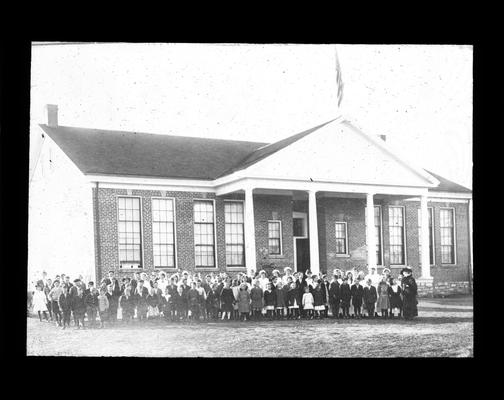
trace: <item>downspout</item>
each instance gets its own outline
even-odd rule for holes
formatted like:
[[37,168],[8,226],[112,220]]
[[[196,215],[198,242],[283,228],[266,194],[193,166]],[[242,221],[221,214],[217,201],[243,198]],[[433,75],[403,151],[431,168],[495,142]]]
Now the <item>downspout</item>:
[[94,211],[95,219],[94,223],[95,229],[95,240],[96,262],[96,274],[97,280],[96,284],[98,287],[98,281],[101,280],[101,271],[102,273],[101,264],[101,251],[100,228],[99,205],[98,198],[98,194],[99,184],[100,183],[96,182],[95,190],[94,203]]

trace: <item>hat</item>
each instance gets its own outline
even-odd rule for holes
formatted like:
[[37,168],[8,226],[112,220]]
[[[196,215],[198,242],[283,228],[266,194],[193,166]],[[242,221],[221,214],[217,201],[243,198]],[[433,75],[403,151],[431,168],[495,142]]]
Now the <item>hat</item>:
[[405,267],[399,272],[402,274],[404,273],[402,272],[407,272],[411,274],[412,273],[412,269],[409,267]]

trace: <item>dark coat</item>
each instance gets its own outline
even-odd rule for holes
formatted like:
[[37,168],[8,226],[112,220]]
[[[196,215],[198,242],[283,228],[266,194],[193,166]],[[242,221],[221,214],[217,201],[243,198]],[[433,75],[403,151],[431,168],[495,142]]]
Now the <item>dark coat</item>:
[[171,285],[171,284],[167,286],[168,292],[168,293],[171,297],[170,296],[169,302],[170,304],[174,304],[174,297],[176,292],[177,294],[177,286],[175,285]]
[[264,290],[264,305],[267,306],[275,306],[276,304],[276,292],[274,291],[270,291],[266,290],[265,292]]
[[78,313],[83,313],[86,311],[86,307],[84,295],[81,296],[77,295],[76,296],[72,298],[72,310],[75,313],[80,314]]
[[195,307],[199,305],[200,303],[200,296],[199,292],[195,289],[190,289],[188,292],[188,302],[190,307]]
[[229,312],[233,311],[233,305],[235,301],[234,295],[232,289],[230,288],[223,288],[221,292],[220,298],[222,305],[222,310],[225,312]]
[[362,306],[364,292],[364,288],[360,285],[353,284],[351,288],[352,302],[354,306],[358,307]]
[[365,304],[376,303],[377,299],[377,293],[376,288],[372,285],[369,287],[364,287],[363,292],[363,299]]
[[131,288],[131,292],[132,294],[135,293],[136,288],[138,283],[137,284],[137,280],[133,279],[132,278],[130,282]]
[[336,281],[331,282],[329,286],[329,302],[332,303],[339,302],[340,298],[340,286],[339,282],[335,280]]
[[71,312],[72,308],[72,299],[73,299],[69,294],[65,296],[64,294],[61,294],[58,302],[59,306],[63,313],[66,313]]
[[276,293],[276,307],[280,307],[282,308],[286,307],[286,304],[285,293],[282,286],[281,290],[277,288]]
[[114,296],[114,295],[107,292],[106,295],[109,301],[109,309],[112,310],[117,310],[118,306],[118,297]]
[[403,316],[406,318],[410,318],[418,315],[418,311],[417,306],[418,303],[417,298],[417,285],[415,280],[411,275],[402,279],[401,285],[403,290]]
[[348,283],[343,282],[340,286],[340,298],[342,307],[349,307],[350,305],[351,295],[351,291],[350,287]]
[[397,308],[401,309],[403,306],[402,294],[402,290],[400,286],[397,287],[397,292],[394,292],[391,286],[389,286],[388,291],[389,296],[390,300],[390,308]]
[[158,294],[154,294],[152,295],[148,295],[147,300],[147,304],[152,307],[158,307],[160,304],[160,297]]
[[92,294],[89,290],[85,295],[85,303],[87,307],[91,307],[98,308],[98,294],[96,291],[93,293]]
[[220,300],[218,292],[213,290],[211,290],[207,293],[206,304],[207,309],[219,309],[220,305]]
[[325,304],[324,299],[324,288],[323,286],[319,284],[315,289],[313,289],[312,293],[314,300],[314,306],[321,306]]
[[262,288],[258,287],[253,287],[250,292],[252,305],[251,303],[252,310],[253,309],[262,309],[263,305],[263,292]]
[[301,307],[302,301],[301,293],[297,287],[293,289],[292,288],[288,291],[287,296],[287,305],[290,306],[294,306],[294,302],[296,302],[299,307]]
[[139,287],[137,287],[137,289],[133,295],[133,302],[135,306],[139,307],[147,307],[148,303],[147,304],[147,299],[149,295],[149,291],[146,287],[142,287],[141,293]]
[[119,304],[121,308],[123,311],[123,315],[130,315],[134,313],[134,300],[132,296],[129,296],[127,299],[125,295],[121,295],[119,299]]

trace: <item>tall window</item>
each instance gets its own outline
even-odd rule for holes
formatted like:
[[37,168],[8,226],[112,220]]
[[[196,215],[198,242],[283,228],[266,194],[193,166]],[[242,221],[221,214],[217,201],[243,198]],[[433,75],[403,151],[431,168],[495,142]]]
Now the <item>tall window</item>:
[[382,265],[382,248],[381,244],[382,240],[381,211],[381,207],[375,205],[374,210],[374,217],[375,235],[376,257],[376,265]]
[[336,247],[336,254],[347,254],[347,229],[346,222],[336,222],[335,225]]
[[[434,264],[433,241],[433,210],[430,206],[428,209],[429,231],[429,261],[432,266]],[[420,265],[421,263],[421,250],[422,252],[421,243],[421,209],[418,209],[418,231],[419,243],[419,247]]]
[[404,211],[403,207],[394,207],[390,206],[389,209],[389,225],[390,247],[390,264],[400,265],[404,265],[405,261],[404,236]]
[[118,231],[119,253],[119,260],[121,265],[126,264],[141,264],[141,229],[140,206],[140,199],[131,197],[118,197]]
[[227,266],[244,266],[244,208],[242,202],[225,202],[225,221],[226,253],[226,262]]
[[152,223],[153,247],[154,267],[161,268],[175,268],[175,249],[174,214],[174,203],[173,199],[160,199],[154,198],[152,201]]
[[269,254],[274,255],[280,255],[282,250],[281,237],[281,221],[268,221],[268,244]]
[[440,229],[441,251],[441,262],[444,264],[455,264],[455,244],[454,238],[455,234],[454,229],[454,216],[453,209],[440,209]]
[[194,201],[194,230],[195,252],[195,267],[215,267],[215,249],[214,226],[214,206],[213,201]]

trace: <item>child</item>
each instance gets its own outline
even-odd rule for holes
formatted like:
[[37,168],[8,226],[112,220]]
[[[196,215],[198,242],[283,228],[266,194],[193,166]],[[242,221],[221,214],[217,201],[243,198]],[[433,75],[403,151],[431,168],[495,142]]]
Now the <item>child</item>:
[[199,311],[205,320],[206,318],[206,293],[204,288],[203,288],[201,279],[196,280],[196,290],[198,291],[199,297],[198,295],[199,305]]
[[287,303],[289,311],[289,317],[293,319],[300,319],[299,308],[299,304],[301,304],[299,297],[300,292],[296,285],[297,284],[293,282],[290,284],[290,288],[287,295]]
[[63,315],[63,320],[62,329],[66,329],[66,326],[70,326],[70,320],[72,308],[72,298],[69,293],[69,285],[62,285],[62,293],[58,301],[58,305]]
[[33,297],[33,311],[38,313],[39,319],[41,323],[42,321],[42,316],[43,314],[45,320],[48,322],[47,309],[47,298],[42,286],[38,285],[37,284],[36,289],[36,290]]
[[368,277],[366,287],[364,287],[363,292],[363,298],[368,317],[369,318],[374,318],[375,314],[375,304],[377,300],[377,293],[376,289],[372,284],[372,279]]
[[351,291],[350,287],[348,283],[348,278],[349,277],[345,276],[341,279],[343,279],[342,283],[340,286],[340,301],[342,312],[342,317],[345,318],[349,318],[349,312],[351,296]]
[[147,318],[153,319],[159,316],[159,307],[160,301],[158,293],[158,289],[155,287],[151,287],[150,295],[147,298],[148,309]]
[[247,316],[249,315],[250,311],[250,294],[248,290],[248,286],[245,282],[241,284],[239,293],[238,298],[238,307],[240,314],[240,318],[247,322]]
[[61,320],[62,318],[61,312],[58,303],[60,297],[63,292],[63,290],[60,284],[59,280],[55,280],[53,288],[49,291],[48,297],[50,301],[50,306],[52,310],[52,312],[56,320],[56,322],[58,326],[62,326]]
[[232,282],[232,286],[231,288],[234,296],[233,309],[233,319],[238,321],[239,317],[238,302],[238,298],[240,290],[240,287],[238,279],[234,279]]
[[336,269],[333,274],[333,279],[329,287],[329,302],[331,307],[332,317],[337,319],[339,318],[340,298],[340,283],[338,279],[341,279]]
[[305,313],[305,316],[311,319],[313,319],[314,300],[313,296],[310,292],[309,286],[306,286],[304,290],[306,291],[303,295],[302,300],[303,309]]
[[207,295],[206,300],[206,304],[207,318],[214,320],[218,319],[218,313],[220,305],[219,295],[217,291],[218,285],[217,283],[213,283]]
[[264,306],[263,299],[264,294],[262,288],[261,288],[259,279],[254,279],[254,285],[251,290],[250,294],[251,298],[252,319],[259,320],[261,319],[261,314]]
[[285,292],[284,292],[282,283],[281,279],[277,279],[276,292],[276,316],[279,320],[284,318],[285,300]]
[[91,327],[95,326],[96,319],[96,315],[98,310],[98,294],[94,286],[94,282],[89,282],[88,285],[89,289],[85,295],[85,300],[87,317]]
[[51,301],[48,295],[53,286],[52,281],[51,279],[47,279],[44,284],[44,288],[43,290],[45,294],[46,298],[46,307],[49,313],[49,316],[52,323],[53,320],[53,316],[52,312]]
[[176,292],[172,294],[173,301],[175,313],[176,315],[174,319],[177,321],[181,321],[179,320],[184,317],[184,313],[185,307],[183,303],[184,303],[184,292],[182,286],[178,286]]
[[171,317],[171,305],[172,307],[171,300],[170,289],[168,285],[165,288],[164,293],[161,298],[161,303],[160,305],[165,321],[168,321]]
[[382,280],[379,284],[377,290],[378,299],[377,304],[377,310],[381,310],[381,314],[382,318],[388,318],[388,309],[390,308],[390,304],[388,292],[389,286],[387,282],[387,277],[383,274]]
[[199,321],[200,311],[200,295],[197,289],[196,288],[197,284],[193,281],[191,285],[191,289],[189,290],[188,295],[189,309],[191,314],[190,319]]
[[315,277],[312,282],[312,288],[313,286],[312,294],[314,302],[314,310],[315,318],[322,318],[325,311],[324,296],[324,291],[323,283],[319,282]]
[[273,319],[273,313],[275,309],[276,301],[276,292],[272,290],[272,285],[273,284],[269,283],[266,285],[266,289],[264,292],[264,302],[267,315],[268,319],[271,320]]
[[401,296],[402,294],[402,290],[396,278],[390,278],[390,285],[388,291],[390,302],[390,317],[395,319],[395,315],[394,311],[398,309],[398,317],[401,317],[403,301]]
[[227,313],[228,321],[230,318],[231,314],[233,311],[233,303],[235,302],[235,298],[232,290],[229,285],[229,281],[226,281],[226,282],[220,296],[221,301],[222,313],[222,319],[223,321]]
[[84,292],[82,288],[78,287],[77,291],[77,295],[73,297],[72,301],[73,305],[74,320],[76,327],[76,329],[85,328],[84,319],[85,314],[86,310],[86,305],[85,301]]
[[[147,298],[149,295],[148,289],[144,285],[144,280],[139,280],[137,284],[136,291],[134,298],[134,303],[136,304],[137,312],[137,317],[139,321],[145,321],[147,318],[148,307]],[[109,300],[110,302],[110,297]]]
[[104,324],[108,319],[108,315],[109,303],[108,299],[106,295],[106,290],[102,289],[101,288],[100,293],[98,296],[98,310],[100,321],[100,328],[104,328]]
[[131,296],[131,288],[128,284],[128,286],[126,286],[124,290],[124,294],[120,296],[119,301],[119,305],[122,310],[122,318],[123,322],[129,324],[130,322],[133,317],[134,309],[133,300]]
[[355,283],[353,284],[351,288],[352,304],[354,308],[354,312],[355,318],[361,319],[361,312],[363,297],[363,288],[360,284],[360,279],[356,279]]
[[114,294],[113,290],[114,288],[113,284],[109,284],[108,286],[107,284],[107,291],[106,295],[108,299],[109,303],[109,318],[110,322],[114,323],[117,321],[118,301],[118,297]]

